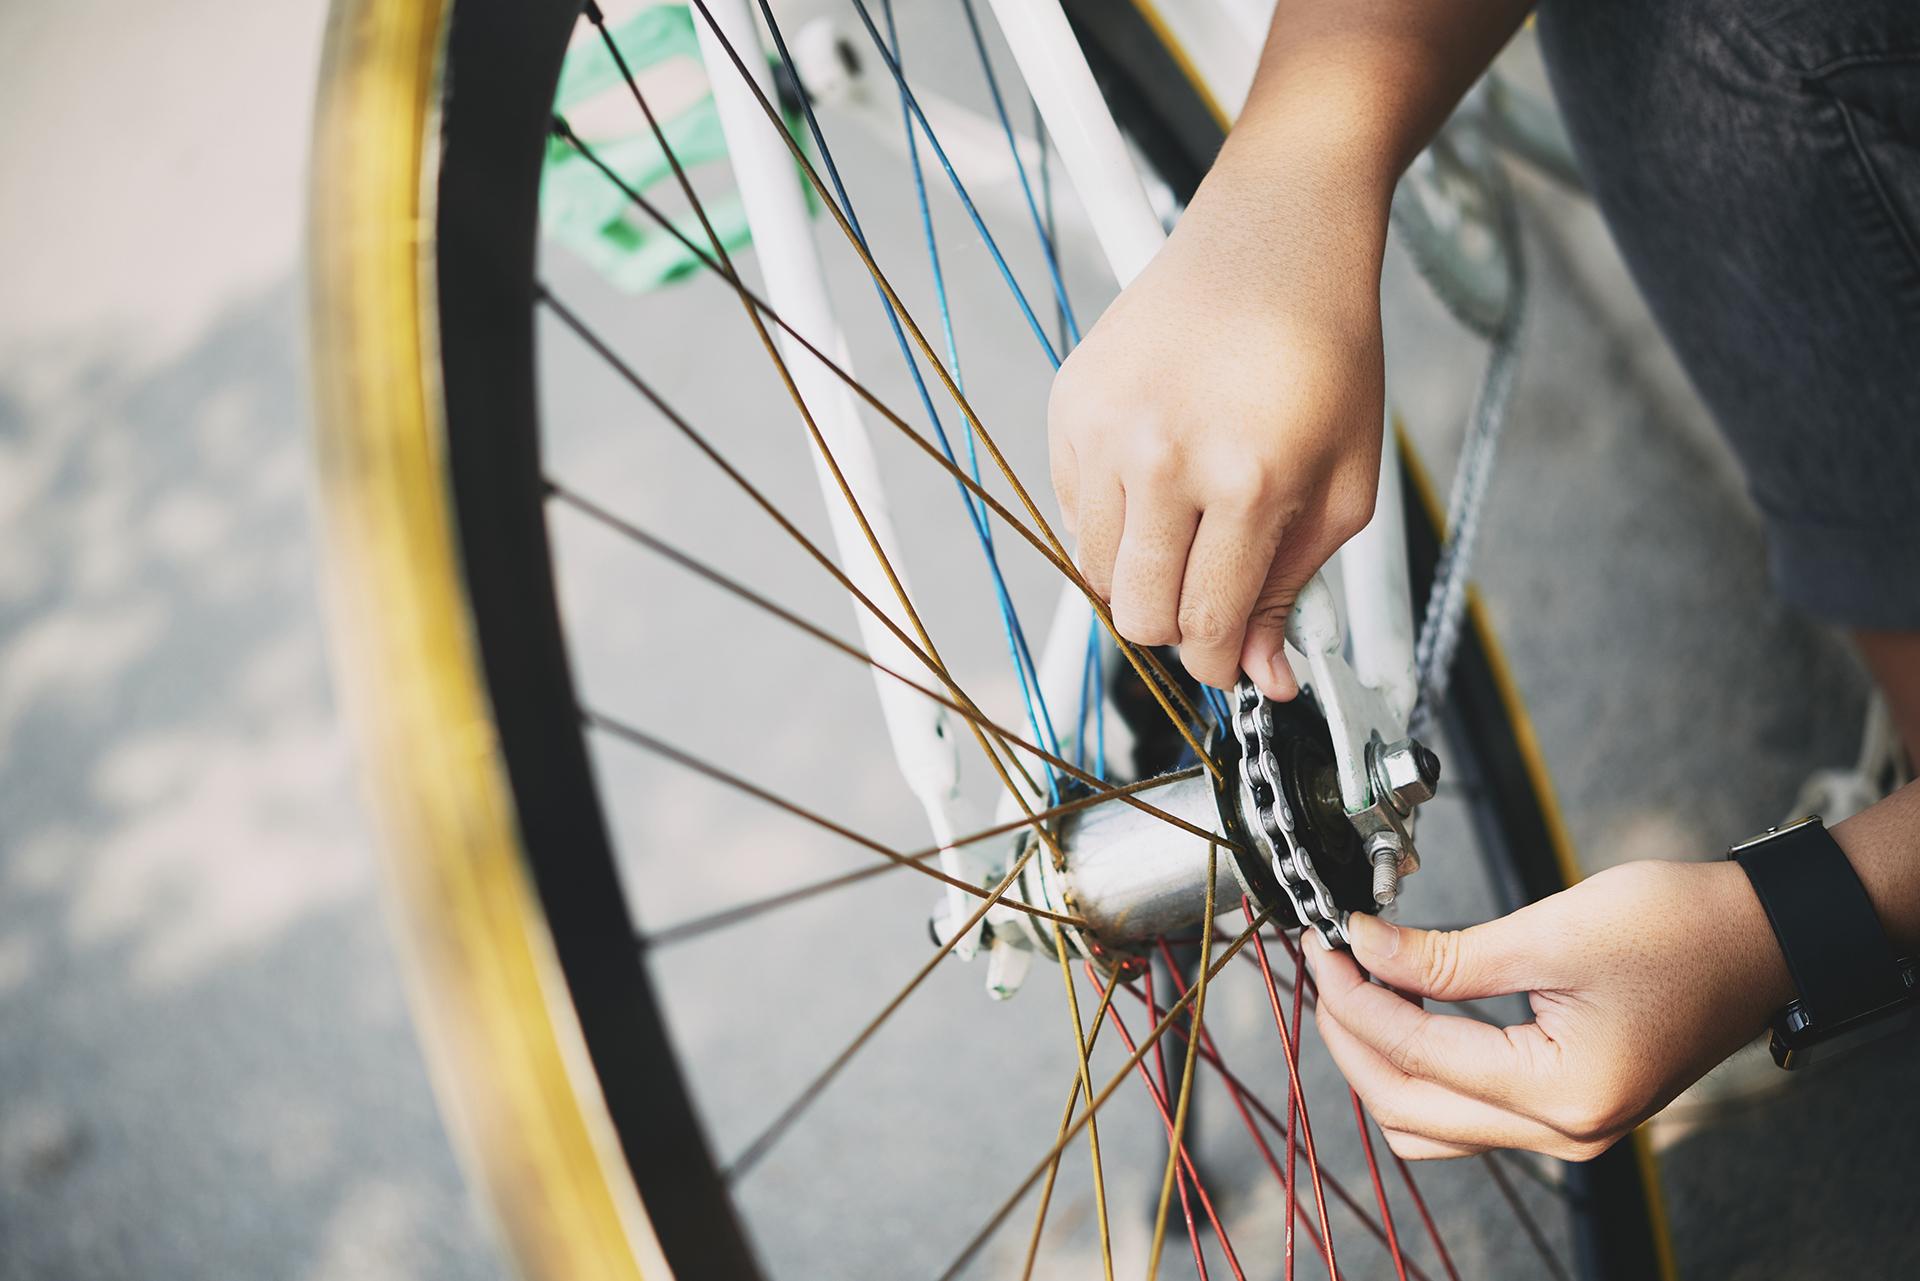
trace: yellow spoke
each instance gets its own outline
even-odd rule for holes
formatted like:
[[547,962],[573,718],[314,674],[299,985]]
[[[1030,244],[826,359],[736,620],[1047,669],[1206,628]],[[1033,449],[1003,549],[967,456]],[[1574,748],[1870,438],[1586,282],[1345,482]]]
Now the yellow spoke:
[[[758,310],[742,299],[742,307],[806,426],[807,431],[895,597],[909,621],[932,668],[951,685],[947,667],[838,462]],[[694,209],[715,254],[732,278],[739,277],[699,198],[596,7],[586,10],[629,88],[682,191]],[[1008,792],[1030,817],[1032,810],[1025,791],[1012,778],[978,724],[969,720],[967,727]],[[1042,823],[1034,822],[1031,829],[1056,857],[1062,856],[1053,834]],[[735,56],[736,64],[749,87],[764,104],[758,87]],[[782,127],[781,137],[792,142]]]
[[[1067,957],[1064,933],[1056,923],[1053,929],[1055,951],[1067,996],[1069,1015],[1073,1025],[1081,1087],[1092,1097],[1092,1084],[1089,1059],[1089,1045],[1079,1011],[1076,989]],[[1090,1116],[1087,1126],[1099,1238],[1106,1281],[1112,1281],[1113,1273],[1111,1242],[1104,1179],[1097,1125]]]
[[[1030,1281],[1051,1201],[1061,1157],[1056,1153],[1048,1167],[1020,1281]],[[1086,1041],[1089,1054],[1097,1040],[1119,985],[1118,979],[1107,982],[1093,1017],[1092,1029]],[[1080,1098],[1084,1077],[1077,1069],[1057,1131],[1056,1140],[1063,1150],[1067,1128],[1074,1116],[1076,1104]]]
[[1163,1250],[1168,1210],[1191,1100],[1197,1054],[1202,1035],[1215,909],[1215,877],[1217,870],[1217,852],[1210,848],[1202,932],[1202,954],[1198,981],[1191,990],[1195,995],[1179,1098],[1170,1138],[1170,1148],[1160,1193],[1148,1270],[1148,1281],[1154,1281]]
[[[766,99],[741,57],[715,21],[703,0],[691,0],[715,35],[780,138],[903,325],[1017,497],[1038,530],[1061,558],[1060,566],[1084,594],[1121,653],[1144,682],[1176,730],[1217,779],[1224,773],[1194,734],[1189,723],[1199,717],[1176,684],[1162,688],[1135,647],[1116,631],[1107,605],[1073,566],[1067,551],[959,387],[830,192],[803,149],[787,131],[776,107]],[[1169,691],[1187,707],[1185,717],[1168,700]]]
[[[1117,1091],[1136,1066],[1168,1030],[1201,990],[1201,984],[1197,983],[1169,1007],[1165,1015],[1141,1041],[1116,1074],[1110,1078],[1076,1121],[1068,1126],[1055,1143],[967,1244],[941,1275],[943,1281],[956,1275],[1000,1225],[1033,1185],[1041,1180],[1066,1146]],[[1212,978],[1233,958],[1272,916],[1272,908],[1260,912],[1253,920],[1201,974],[1206,978]]]
[[[693,756],[637,728],[605,714],[582,707],[580,714],[586,724],[722,783],[884,856],[895,866],[910,868],[962,891],[985,899],[1000,900],[980,887],[914,860],[890,847],[717,766]],[[1064,915],[1016,900],[1006,899],[1004,906],[1059,923],[1083,926],[1087,923],[1078,917]]]
[[[1069,761],[1029,741],[984,715],[974,704],[949,697],[883,663],[856,646],[796,614],[735,579],[707,565],[563,485],[550,480],[546,483],[553,496],[599,523],[711,583],[979,725],[1004,746],[1019,747],[1094,790],[1093,800],[1116,799],[1201,839],[1231,850],[1240,850],[1239,844],[1155,807],[1134,795],[1144,788],[1190,776],[1188,772],[1171,773],[1124,787],[1114,787]],[[1022,775],[1031,785],[1032,779],[1021,768]],[[912,648],[912,643],[902,636],[902,643]],[[1023,819],[1013,827],[1029,825]]]
[[726,1181],[733,1182],[749,1171],[767,1152],[889,1018],[932,973],[957,944],[986,916],[1024,869],[1040,846],[1030,844],[1006,875],[967,920],[932,955],[837,1056],[800,1093],[721,1174]]

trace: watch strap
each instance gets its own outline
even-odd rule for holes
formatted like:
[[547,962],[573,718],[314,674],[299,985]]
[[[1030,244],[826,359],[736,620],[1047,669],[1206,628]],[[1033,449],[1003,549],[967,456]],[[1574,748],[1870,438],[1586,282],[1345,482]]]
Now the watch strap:
[[1728,851],[1746,873],[1768,917],[1795,986],[1807,1021],[1817,1030],[1900,1000],[1906,993],[1897,956],[1850,861],[1817,816],[1769,832]]

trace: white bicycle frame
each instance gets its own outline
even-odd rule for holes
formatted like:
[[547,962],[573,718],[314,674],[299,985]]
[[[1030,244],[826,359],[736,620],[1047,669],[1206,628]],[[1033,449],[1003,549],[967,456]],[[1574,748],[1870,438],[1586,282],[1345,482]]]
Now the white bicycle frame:
[[[1403,738],[1415,695],[1413,627],[1398,468],[1390,447],[1383,454],[1375,515],[1301,595],[1288,631],[1302,683],[1312,686],[1333,733],[1343,799],[1351,813],[1372,804],[1365,755],[1370,738]],[[1166,240],[1162,225],[1058,0],[989,0],[1117,283],[1126,287]],[[733,168],[773,308],[851,372],[844,336],[832,310],[803,191],[789,154],[714,32],[697,13],[695,22]],[[958,736],[946,710],[875,672],[895,760],[924,810],[937,842],[951,842],[957,827]],[[883,486],[865,429],[848,388],[784,334],[783,354],[837,464],[891,562],[900,564]],[[1258,0],[1182,0],[1159,15],[1198,67],[1215,98],[1233,112],[1243,100],[1267,21]],[[1052,706],[1077,703],[1092,609],[1074,586],[1065,586],[1037,665],[1042,694]],[[824,458],[815,459],[842,568],[903,629],[911,630]],[[773,90],[762,48],[751,0],[704,0],[728,45],[740,51],[769,100]],[[942,850],[943,871],[974,883],[991,884],[1005,869],[1001,854],[949,847]],[[856,609],[868,651],[897,670],[911,670],[913,658],[877,619]],[[1025,962],[996,947],[988,986],[999,993],[1016,986]],[[966,895],[948,890],[948,919],[958,922],[972,911]],[[977,948],[977,932],[955,949],[967,957]]]

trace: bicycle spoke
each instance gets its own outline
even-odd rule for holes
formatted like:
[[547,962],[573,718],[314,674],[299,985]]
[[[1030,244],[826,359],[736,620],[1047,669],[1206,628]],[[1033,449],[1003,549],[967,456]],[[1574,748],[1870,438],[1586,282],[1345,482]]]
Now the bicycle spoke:
[[[1329,1222],[1326,1213],[1325,1195],[1309,1118],[1299,1080],[1297,1035],[1290,1035],[1281,1009],[1278,988],[1274,980],[1263,943],[1256,937],[1253,952],[1266,985],[1273,1015],[1281,1037],[1288,1068],[1290,1097],[1287,1132],[1291,1149],[1295,1132],[1294,1119],[1297,1108],[1299,1134],[1304,1142],[1311,1180],[1314,1188],[1321,1235],[1325,1245],[1330,1277],[1335,1275],[1336,1264]],[[1304,994],[1300,974],[1296,967],[1295,980],[1296,1009]],[[1242,896],[1242,910],[1251,918],[1252,908],[1250,900]]]
[[[765,913],[896,870],[901,865],[891,862],[860,868],[705,915],[678,922],[643,936],[639,941],[643,947],[655,948],[696,938],[717,929],[741,924]],[[955,838],[945,846],[934,846],[902,855],[909,862],[920,864],[938,856],[943,849],[959,848],[1026,828],[1032,820],[1049,821],[1111,799],[1133,795],[1176,780],[1196,776],[1199,766],[1178,773],[1142,780],[1057,804],[1027,817],[1011,820]]]
[[870,1039],[952,951],[990,911],[1025,868],[1040,846],[1029,845],[1002,879],[969,918],[928,959],[913,976],[801,1092],[740,1154],[720,1171],[723,1181],[732,1185],[762,1159]]
[[[742,307],[808,430],[808,434],[900,607],[936,670],[944,675],[947,668],[902,581],[799,388],[792,373],[759,312],[742,298]],[[620,71],[682,191],[694,209],[718,260],[735,280],[739,277],[691,182],[614,41],[594,0],[586,0],[584,9]],[[1027,793],[1013,781],[978,725],[968,720],[968,728],[1004,786],[1022,811],[1032,815]],[[1033,823],[1034,835],[1057,857],[1063,857],[1053,834],[1044,824]],[[747,85],[764,105],[765,98],[728,46]],[[780,136],[791,146],[793,141],[782,127]]]
[[1438,1255],[1442,1266],[1451,1281],[1461,1280],[1432,1215],[1407,1162],[1396,1153],[1392,1153],[1393,1159],[1421,1218]]
[[[841,568],[801,534],[795,525],[754,487],[682,418],[670,410],[662,399],[602,342],[562,305],[542,288],[535,295],[545,301],[584,339],[593,347],[732,479],[739,485],[820,563],[827,568],[855,599],[868,608],[910,652],[926,664],[957,697],[972,705],[951,677],[880,547],[844,480],[833,467],[844,494],[858,519],[896,594],[914,625],[921,644],[916,646],[909,642],[897,624],[852,583]],[[1031,821],[1032,808],[1025,792],[1013,780],[976,721],[968,717],[967,727],[1005,788]],[[813,433],[815,442],[831,466],[832,457],[789,376],[786,380]],[[1054,834],[1042,823],[1030,822],[1036,837],[1058,857],[1060,853]],[[1032,781],[1004,742],[1000,745],[1031,787]],[[753,312],[757,327],[759,317]]]
[[[1207,1281],[1207,1270],[1204,1254],[1200,1247],[1188,1189],[1186,1169],[1191,1165],[1184,1141],[1180,1145],[1182,1167],[1176,1170],[1176,1187],[1189,1240],[1201,1281]],[[1148,1092],[1162,1112],[1169,1139],[1172,1133],[1171,1117],[1165,1112],[1165,1099],[1171,1095],[1172,1085],[1165,1053],[1165,1038],[1154,1050],[1154,1070],[1158,1080],[1157,1095],[1151,1077],[1147,1076],[1142,1064],[1142,1075],[1148,1085]],[[1158,1008],[1154,993],[1152,966],[1150,962],[1144,970],[1141,982],[1144,989],[1150,1018],[1158,1019]]]
[[610,715],[582,707],[579,714],[586,725],[729,786],[887,858],[893,866],[909,868],[974,896],[1004,903],[1006,907],[1058,923],[1083,926],[1085,921],[1013,899],[1001,899],[982,888],[917,862],[909,856],[706,761],[700,759]]
[[[1123,787],[1112,787],[1096,776],[1026,740],[984,715],[971,700],[947,696],[903,673],[719,571],[690,556],[575,491],[549,479],[545,483],[552,496],[605,527],[659,555],[691,573],[955,712],[992,736],[1003,748],[1018,747],[1093,789],[1091,795],[1055,812],[1066,813],[1085,804],[1114,798],[1208,842],[1234,851],[1240,846],[1140,799],[1136,793],[1187,774],[1169,774]],[[897,630],[895,637],[931,671],[940,674],[932,659],[919,652],[916,643]],[[1006,757],[1036,793],[1040,790],[1010,750]],[[794,534],[823,564],[831,561],[801,534]],[[1007,830],[1028,826],[1036,815],[1014,822]],[[986,835],[980,833],[950,843],[955,847]],[[862,604],[869,604],[858,588],[848,587]],[[875,607],[873,613],[884,623],[887,617]],[[846,580],[836,574],[836,581],[847,586]]]
[[[1302,978],[1300,971],[1300,956],[1295,952],[1295,975],[1292,984],[1291,1039],[1296,1051],[1302,1040],[1303,1017],[1309,986]],[[1288,1194],[1290,1198],[1297,1196],[1298,1134],[1296,1119],[1299,1112],[1295,1099],[1290,1095],[1288,1102],[1288,1163],[1289,1177]],[[1294,952],[1283,932],[1281,942],[1290,952]],[[1290,1070],[1297,1070],[1297,1059]]]
[[[1292,1126],[1281,1118],[1203,1042],[1201,1060],[1211,1068],[1232,1093],[1236,1093],[1260,1120],[1264,1121],[1276,1136],[1287,1137],[1294,1133]],[[1386,1236],[1380,1224],[1354,1194],[1330,1171],[1322,1170],[1322,1176],[1326,1188],[1384,1248]],[[1309,1239],[1326,1259],[1326,1247],[1315,1231],[1313,1217],[1296,1202],[1296,1211],[1288,1216],[1289,1223],[1296,1219],[1307,1228]],[[1425,1273],[1410,1260],[1408,1266],[1413,1281],[1429,1281]],[[1175,1027],[1173,1031],[1184,1038],[1186,1029]],[[1138,992],[1133,992],[1136,999],[1145,1000]],[[1337,1268],[1329,1268],[1338,1276]]]
[[[1184,1133],[1191,1102],[1195,1063],[1204,1017],[1212,943],[1212,930],[1206,930],[1203,937],[1199,980],[1194,986],[1195,1003],[1191,1020],[1193,1031],[1189,1037],[1181,1084],[1181,1090],[1171,1138],[1171,1149],[1164,1173],[1147,1276],[1149,1281],[1156,1279],[1164,1241],[1165,1218],[1177,1168],[1178,1150]],[[1209,847],[1203,921],[1214,921],[1217,863],[1217,850]]]
[[1553,1252],[1541,1229],[1496,1161],[1487,1153],[1482,1153],[1480,1159],[1487,1169],[1493,1181],[1508,1202],[1521,1224],[1523,1230],[1549,1270],[1558,1281],[1568,1281],[1568,1274]]
[[[1058,746],[1026,638],[999,565],[987,521],[962,486],[960,496],[986,561],[1013,663],[1035,739],[1058,751]],[[868,244],[804,83],[796,69],[768,0],[760,0],[759,8],[777,54],[798,99],[803,114],[846,218],[863,248]],[[945,459],[957,465],[958,461],[899,319],[876,283],[876,296]],[[944,284],[919,171],[918,155],[910,116],[907,120],[907,142],[926,229],[926,243],[932,263],[943,324],[956,383],[959,377],[958,357],[946,301]],[[980,480],[976,456],[973,468],[974,480]]]
[[1389,1252],[1399,1281],[1407,1281],[1407,1268],[1402,1253],[1391,1209],[1380,1174],[1374,1149],[1367,1115],[1358,1093],[1350,1087],[1349,1094],[1370,1178],[1386,1233]]
[[[1154,1048],[1161,1079],[1157,1085],[1143,1062],[1138,1066],[1141,1076],[1161,1118],[1171,1147],[1176,1154],[1179,1164],[1182,1196],[1190,1240],[1198,1268],[1203,1278],[1207,1271],[1190,1206],[1185,1205],[1187,1182],[1191,1183],[1236,1278],[1244,1281],[1244,1275],[1225,1229],[1201,1180],[1183,1136],[1175,1139],[1176,1122],[1168,1100],[1170,1081],[1167,1073],[1162,1043]],[[1110,1016],[1118,1033],[1130,1052],[1135,1046],[1117,1009]],[[1147,988],[1145,996],[1149,1017],[1158,1020],[1159,1012],[1151,991],[1150,970],[1145,981]]]
[[[1192,1003],[1198,984],[1172,1005],[1167,1013],[1143,1039],[1139,1047],[1107,1082],[1079,1116],[966,1244],[957,1256],[941,1274],[943,1280],[955,1276],[987,1241],[1030,1189],[1044,1176],[1057,1156],[1113,1095],[1143,1056],[1166,1032],[1180,1013]],[[1205,973],[1211,978],[1232,959],[1270,917],[1270,911],[1263,911],[1249,928],[1235,939]]]
[[[1092,1098],[1092,1084],[1089,1057],[1090,1049],[1080,1015],[1072,971],[1067,958],[1067,947],[1064,933],[1056,923],[1052,932],[1056,957],[1066,992],[1068,1012],[1073,1028],[1081,1087]],[[1099,1145],[1097,1122],[1089,1115],[1087,1126],[1098,1229],[1104,1274],[1108,1281],[1113,1279],[1112,1248],[1103,1167]]]
[[[741,55],[720,29],[704,0],[690,0],[716,37],[765,115],[874,281],[885,291],[888,301],[984,446],[1038,531],[1059,556],[1070,563],[1070,557],[1048,521],[936,354],[880,267],[831,196],[810,159],[782,125],[778,110],[754,81]],[[1163,712],[1194,753],[1217,778],[1225,775],[1189,727],[1201,718],[1175,684],[1165,691],[1148,673],[1150,657],[1146,657],[1115,630],[1109,609],[1075,569],[1072,575],[1122,653],[1148,685]],[[1168,694],[1184,704],[1185,717],[1175,710]]]
[[[896,83],[903,105],[926,138],[948,179],[951,187],[990,255],[1029,328],[1052,366],[1057,369],[1061,360],[999,248],[926,118],[901,69],[878,31],[864,0],[850,0],[882,61]],[[705,12],[704,0],[694,0]]]
[[[1020,1281],[1030,1281],[1051,1201],[1060,1159],[1057,1151],[1049,1167],[1042,1190]],[[1119,984],[1115,982],[1101,984],[1095,979],[1095,986],[1101,989],[1101,999],[1094,1013],[1087,1043],[1089,1054],[1097,1040],[1105,1017]],[[1074,1116],[1075,1107],[1082,1089],[1083,1076],[1076,1070],[1055,1139],[1063,1151],[1067,1129]]]
[[[1250,1103],[1266,1111],[1265,1106],[1242,1086],[1236,1076],[1226,1070],[1210,1032],[1203,1031],[1201,1042],[1202,1059],[1215,1071],[1225,1085],[1250,1136],[1276,1180],[1284,1189],[1287,1179],[1265,1136],[1249,1108]],[[1300,1218],[1316,1247],[1324,1252],[1324,1248],[1310,1220]],[[1286,1222],[1286,1237],[1291,1240],[1296,1207],[1290,1202]],[[1169,967],[1178,990],[1185,991],[1169,958]],[[1268,1110],[1267,1114],[1277,1131],[1281,1128]],[[1162,952],[1167,955],[1166,945],[1162,942]]]
[[[666,214],[627,183],[572,131],[563,117],[553,117],[554,133],[577,151],[636,206],[707,269],[728,284],[744,302],[769,319],[886,421],[956,480],[977,501],[1024,540],[1083,595],[1096,617],[1095,626],[1105,630],[1192,747],[1195,741],[1169,708],[1168,699],[1177,700],[1193,722],[1200,716],[1151,650],[1134,647],[1115,632],[1110,612],[1048,527],[1045,539],[1026,524],[964,470],[842,366],[745,285],[735,272],[695,245]],[[1031,510],[1033,504],[996,450],[987,442],[1001,469]],[[975,418],[969,418],[970,430],[984,430]],[[1210,756],[1196,748],[1197,759],[1210,762]],[[550,295],[537,291],[542,300],[551,301]]]
[[[758,310],[742,300],[743,309],[804,423],[815,448],[827,468],[842,499],[858,525],[865,543],[928,656],[944,668],[934,643],[892,563],[787,364]],[[615,42],[595,1],[586,0],[583,12],[598,31],[675,178],[707,236],[716,259],[736,278],[738,274],[694,187]],[[1018,796],[1020,792],[1009,779],[1006,786]]]
[[1536,1161],[1513,1151],[1494,1149],[1492,1155],[1554,1197],[1564,1200],[1569,1199],[1571,1195],[1564,1183],[1554,1179],[1541,1169]]
[[[1079,331],[1059,265],[1052,223],[1051,191],[1046,189],[1047,209],[1044,219],[1035,198],[991,60],[973,0],[962,0],[962,6],[986,84],[1011,155],[1016,175],[1048,269],[1058,319],[1064,332],[1063,349],[1079,342]],[[1047,188],[1044,149],[1041,154],[1043,189]],[[1035,133],[1045,136],[1043,123]]]

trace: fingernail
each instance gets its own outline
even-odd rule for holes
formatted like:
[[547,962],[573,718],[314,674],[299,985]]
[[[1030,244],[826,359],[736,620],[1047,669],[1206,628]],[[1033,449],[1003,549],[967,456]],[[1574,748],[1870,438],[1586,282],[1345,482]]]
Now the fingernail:
[[1377,957],[1390,958],[1398,952],[1401,940],[1399,928],[1372,915],[1356,912],[1350,916],[1347,932],[1356,949]]

